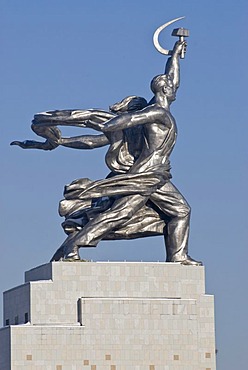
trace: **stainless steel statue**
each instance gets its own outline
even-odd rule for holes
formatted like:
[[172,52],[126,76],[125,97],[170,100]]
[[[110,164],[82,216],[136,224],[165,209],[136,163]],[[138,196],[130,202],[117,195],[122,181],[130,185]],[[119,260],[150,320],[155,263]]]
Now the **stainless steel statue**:
[[[190,216],[190,207],[179,191],[171,182],[170,165],[169,158],[175,144],[177,135],[176,121],[170,112],[170,105],[175,99],[180,80],[180,71],[179,60],[184,57],[186,46],[185,36],[188,36],[188,31],[182,28],[174,30],[172,34],[180,37],[172,51],[164,49],[159,45],[158,38],[160,32],[167,26],[180,18],[164,24],[154,33],[154,45],[161,53],[170,55],[165,68],[165,73],[154,77],[151,82],[151,89],[154,95],[148,104],[144,97],[130,96],[110,107],[110,112],[95,109],[85,110],[63,110],[46,112],[35,115],[32,125],[33,131],[47,140],[45,142],[29,141],[10,143],[28,149],[33,148],[47,150],[54,150],[58,145],[79,149],[90,149],[109,145],[105,160],[110,172],[106,179],[94,181],[84,178],[76,180],[69,185],[65,187],[64,198],[60,203],[59,213],[66,218],[62,225],[68,236],[65,241],[52,257],[52,261],[63,260],[76,261],[80,259],[79,248],[84,247],[95,247],[102,240],[137,238],[158,235],[164,235],[167,256],[166,261],[179,263],[187,265],[201,265],[201,263],[191,258],[188,254],[188,243]],[[89,127],[101,133],[95,135],[85,135],[68,138],[63,138],[57,126],[66,126]]]

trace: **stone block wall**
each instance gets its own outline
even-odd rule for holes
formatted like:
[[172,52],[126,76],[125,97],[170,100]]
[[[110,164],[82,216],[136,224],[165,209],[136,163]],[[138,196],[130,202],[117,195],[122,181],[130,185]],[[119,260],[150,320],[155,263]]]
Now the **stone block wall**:
[[[0,330],[1,355],[0,370],[18,370],[22,368],[39,370],[105,370],[215,370],[214,296],[205,295],[204,266],[183,266],[175,263],[97,262],[54,262],[36,268],[26,272],[24,284],[4,293],[4,328]],[[2,347],[5,354],[2,358]]]

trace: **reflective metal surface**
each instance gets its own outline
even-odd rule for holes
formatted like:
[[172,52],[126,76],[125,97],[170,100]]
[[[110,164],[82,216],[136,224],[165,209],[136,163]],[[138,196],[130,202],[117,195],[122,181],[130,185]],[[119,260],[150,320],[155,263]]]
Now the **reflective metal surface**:
[[168,22],[167,22],[159,27],[155,32],[153,36],[153,42],[155,47],[161,54],[168,55],[172,53],[172,51],[166,49],[161,46],[158,39],[161,32],[167,27],[175,22],[180,20],[184,18],[185,17],[181,17],[174,19]]
[[[45,138],[46,142],[28,141],[15,141],[11,143],[25,149],[36,148],[34,149],[52,150],[59,146],[69,147],[79,149],[92,149],[107,145],[109,146],[105,159],[110,171],[106,179],[95,181],[83,178],[74,181],[69,185],[65,187],[64,198],[60,203],[59,212],[65,219],[62,225],[68,237],[55,253],[51,260],[80,260],[79,248],[86,247],[95,247],[101,240],[128,239],[159,235],[164,237],[167,255],[166,261],[192,265],[198,265],[202,263],[191,259],[188,254],[188,244],[190,213],[190,208],[187,202],[177,188],[171,183],[170,164],[170,155],[176,142],[177,134],[176,122],[170,111],[170,104],[175,100],[180,81],[179,59],[186,51],[186,42],[180,37],[188,35],[186,31],[175,32],[181,39],[176,42],[166,65],[165,73],[154,77],[151,82],[151,89],[154,95],[149,103],[143,98],[135,96],[128,97],[110,107],[110,112],[95,109],[83,110],[66,110],[45,112],[35,115],[31,127],[36,134]],[[88,127],[100,132],[95,135],[83,135],[75,137],[63,138],[57,126],[75,126],[83,128]]]

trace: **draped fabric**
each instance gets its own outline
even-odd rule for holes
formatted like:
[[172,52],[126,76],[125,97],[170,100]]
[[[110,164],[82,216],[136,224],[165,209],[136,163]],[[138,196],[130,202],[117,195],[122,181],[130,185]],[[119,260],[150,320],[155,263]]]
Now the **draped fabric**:
[[[165,178],[150,178],[150,173],[137,175],[119,175],[102,180],[94,181],[84,178],[73,181],[71,184],[66,186],[64,194],[65,198],[60,202],[59,209],[60,215],[66,217],[62,225],[66,233],[68,234],[76,230],[80,230],[91,220],[109,208],[118,197],[133,194],[141,194],[147,196],[155,191],[165,180]],[[165,221],[161,212],[152,205],[153,204],[149,202],[133,215],[130,220],[122,225],[120,229],[114,230],[108,234],[105,240],[118,239],[130,239],[158,235],[162,235],[165,225]]]

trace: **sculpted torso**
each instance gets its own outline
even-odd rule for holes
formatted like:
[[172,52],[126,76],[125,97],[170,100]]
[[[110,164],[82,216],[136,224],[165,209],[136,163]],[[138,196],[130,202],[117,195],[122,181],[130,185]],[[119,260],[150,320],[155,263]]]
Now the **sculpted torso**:
[[160,120],[156,122],[144,125],[144,137],[145,137],[143,149],[139,157],[133,166],[130,172],[135,173],[158,171],[159,169],[163,170],[163,165],[169,166],[169,157],[174,147],[176,140],[177,133],[177,129],[175,121],[171,114],[168,111],[164,110]]
[[147,107],[138,113],[121,115],[121,117],[117,117],[113,119],[102,128],[104,132],[108,135],[109,133],[119,129],[127,129],[132,127],[136,127],[140,125],[143,127],[143,141],[142,150],[130,169],[129,173],[155,172],[162,171],[165,165],[167,170],[169,166],[169,157],[176,141],[177,131],[175,120],[168,110],[156,104]]

